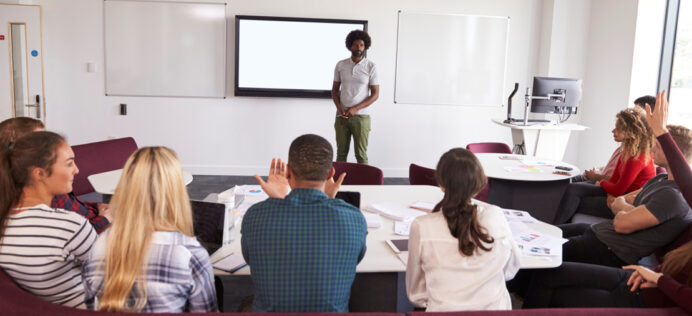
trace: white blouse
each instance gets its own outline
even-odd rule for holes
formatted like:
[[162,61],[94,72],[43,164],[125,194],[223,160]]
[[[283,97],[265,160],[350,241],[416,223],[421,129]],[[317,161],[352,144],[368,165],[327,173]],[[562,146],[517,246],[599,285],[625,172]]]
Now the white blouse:
[[479,250],[471,257],[463,255],[458,247],[458,239],[452,236],[441,211],[417,218],[412,224],[409,239],[409,251],[406,278],[406,286],[409,299],[415,306],[425,307],[427,311],[494,310],[511,310],[511,301],[505,282],[512,279],[520,267],[520,251],[514,241],[508,224],[500,208],[490,204],[473,200],[478,207],[478,218],[480,223],[494,239],[490,251]]

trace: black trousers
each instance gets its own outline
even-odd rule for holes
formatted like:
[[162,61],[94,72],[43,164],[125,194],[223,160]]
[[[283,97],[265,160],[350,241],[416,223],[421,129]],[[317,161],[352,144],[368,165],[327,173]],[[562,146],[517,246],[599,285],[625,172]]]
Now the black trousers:
[[577,224],[566,224],[557,226],[563,231],[563,237],[568,239],[569,241],[563,245],[563,262],[577,262],[594,264],[614,267],[619,268],[627,264],[610,250],[608,247],[597,238],[591,228],[590,224],[579,223]]
[[566,223],[573,217],[575,213],[582,213],[607,218],[613,218],[613,214],[607,206],[607,193],[599,186],[584,181],[579,183],[573,183],[569,184],[561,201],[557,212],[555,216],[554,224],[562,224]]
[[616,268],[590,264],[564,262],[562,266],[552,269],[547,269],[534,271],[524,298],[523,308],[570,307],[639,307],[644,306],[639,291],[631,292],[626,283],[632,272]]

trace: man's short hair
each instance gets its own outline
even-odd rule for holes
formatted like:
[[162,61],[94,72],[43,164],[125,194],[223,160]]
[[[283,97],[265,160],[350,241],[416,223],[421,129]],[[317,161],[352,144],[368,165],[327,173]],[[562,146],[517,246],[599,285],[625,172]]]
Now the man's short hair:
[[365,46],[365,50],[369,49],[371,45],[371,39],[367,32],[360,30],[352,30],[347,36],[345,41],[346,47],[350,50],[352,46],[354,41],[359,40],[363,40]]
[[692,162],[692,131],[684,126],[676,125],[668,125],[667,128],[670,134],[685,158],[687,162]]
[[646,104],[649,104],[652,110],[654,109],[656,101],[656,96],[646,95],[638,98],[634,101],[634,105],[639,106],[644,109]]
[[323,181],[327,179],[332,168],[333,154],[333,150],[331,144],[324,138],[320,136],[312,134],[307,134],[298,137],[290,145],[288,161],[288,165],[296,179],[302,180]]

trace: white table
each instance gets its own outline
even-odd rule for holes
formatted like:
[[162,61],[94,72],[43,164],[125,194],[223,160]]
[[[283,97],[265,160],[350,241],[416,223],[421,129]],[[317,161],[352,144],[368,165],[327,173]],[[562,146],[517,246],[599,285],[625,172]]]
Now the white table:
[[[385,241],[391,239],[405,239],[409,237],[394,234],[394,221],[382,217],[383,225],[379,228],[369,228],[366,242],[367,250],[364,257],[355,270],[360,273],[377,272],[406,272],[406,267]],[[403,205],[410,205],[415,202],[420,201],[436,203],[442,199],[444,193],[437,187],[422,185],[345,185],[341,187],[341,191],[356,191],[361,193],[361,207],[380,202],[393,202]],[[561,258],[524,255],[521,258],[521,268],[547,268],[556,267],[561,264]],[[233,228],[234,241],[212,256],[212,263],[231,253],[241,253],[239,230],[239,225]],[[540,232],[556,237],[561,237],[562,233],[560,229],[552,225],[541,222],[527,224]],[[246,267],[234,273],[242,275],[250,274],[250,269]],[[228,273],[215,269],[215,274],[223,275]]]
[[[122,169],[121,169],[90,175],[87,178],[96,192],[102,194],[107,195],[111,195],[113,194],[122,174]],[[192,182],[193,178],[192,174],[186,171],[183,171],[183,176],[185,184],[186,185]]]
[[[562,197],[571,177],[582,173],[576,166],[556,160],[520,155],[482,153],[476,154],[483,167],[486,175],[489,179],[490,191],[487,202],[506,208],[528,211],[531,215],[540,220],[548,223],[552,223]],[[525,160],[538,161],[545,163],[544,167],[538,167],[542,172],[517,172],[516,170],[508,171],[507,168],[515,168],[525,165]],[[553,174],[553,171],[558,171],[553,167],[558,165],[573,168],[568,172],[570,176]],[[502,157],[515,157],[520,159],[499,159]]]
[[[475,154],[481,163],[487,177],[499,179],[522,181],[549,181],[564,180],[581,173],[579,168],[571,164],[551,159],[538,158],[524,155],[488,153]],[[538,162],[543,163],[543,167],[539,167],[540,172],[512,172],[506,168],[514,168],[526,165],[525,162]],[[555,169],[554,166],[564,166],[573,169],[569,171]],[[569,173],[568,177],[565,175],[554,174],[553,171],[560,171]]]
[[576,124],[566,123],[561,124],[545,123],[535,123],[532,125],[525,126],[520,123],[509,124],[497,119],[491,120],[497,124],[511,129],[514,146],[516,151],[518,146],[524,149],[524,154],[558,160],[563,159],[571,131],[582,131],[587,129],[588,127]]

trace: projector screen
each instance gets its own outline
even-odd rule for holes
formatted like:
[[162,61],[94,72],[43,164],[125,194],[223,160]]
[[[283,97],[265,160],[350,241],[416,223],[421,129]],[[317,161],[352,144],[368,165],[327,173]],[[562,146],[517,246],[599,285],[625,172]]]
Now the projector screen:
[[348,33],[357,29],[367,31],[367,21],[249,16],[236,16],[235,92],[235,96],[307,97],[318,98],[330,98],[335,66],[338,61],[349,57],[350,53],[345,44],[345,39]]

